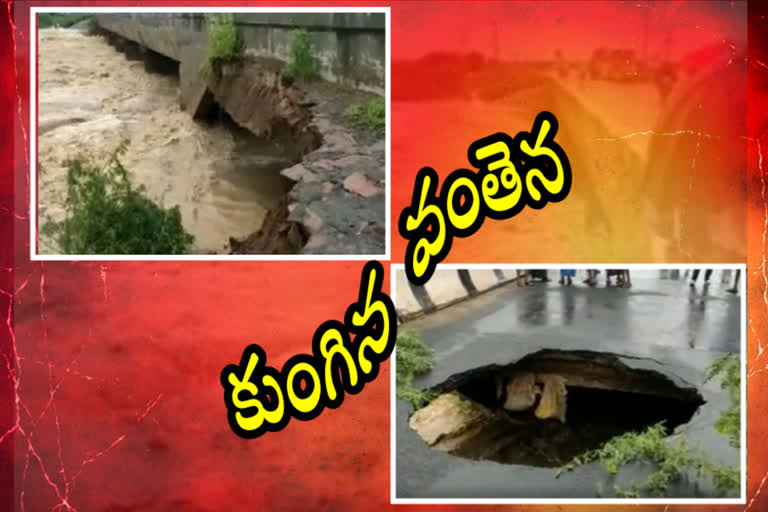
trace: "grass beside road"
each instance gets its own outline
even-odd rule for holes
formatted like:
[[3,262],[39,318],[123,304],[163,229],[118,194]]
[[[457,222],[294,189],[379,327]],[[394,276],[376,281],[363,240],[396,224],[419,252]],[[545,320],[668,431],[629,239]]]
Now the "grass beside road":
[[412,383],[415,377],[428,373],[434,367],[435,351],[426,345],[416,333],[406,331],[398,334],[396,345],[396,392],[397,398],[410,402],[415,409],[420,409],[429,403],[435,397],[432,393],[414,387]]
[[[636,498],[643,496],[667,497],[671,486],[685,478],[690,472],[701,478],[708,478],[716,489],[725,494],[737,493],[740,486],[740,468],[716,464],[710,460],[705,450],[690,445],[685,434],[678,435],[675,443],[668,440],[666,430],[662,424],[657,424],[641,432],[630,432],[609,440],[601,447],[579,456],[560,468],[558,474],[592,462],[598,462],[609,475],[616,475],[625,465],[639,461],[649,462],[656,468],[645,481],[636,483],[629,490],[614,486],[613,492],[617,497]],[[720,378],[722,388],[730,393],[732,405],[723,412],[714,426],[718,433],[728,438],[732,447],[740,448],[740,358],[735,355],[727,355],[714,362],[706,371],[706,380]],[[598,488],[598,494],[603,495],[603,491]]]

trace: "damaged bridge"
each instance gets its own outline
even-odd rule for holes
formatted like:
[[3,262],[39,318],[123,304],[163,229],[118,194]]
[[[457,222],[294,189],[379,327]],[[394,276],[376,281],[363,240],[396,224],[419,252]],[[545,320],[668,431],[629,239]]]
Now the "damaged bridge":
[[[383,132],[372,133],[350,122],[344,113],[349,107],[369,101],[376,94],[383,94],[385,86],[385,18],[383,13],[234,13],[234,23],[245,44],[244,56],[236,62],[223,64],[215,73],[205,73],[207,38],[204,15],[191,13],[139,14],[95,14],[96,30],[130,59],[142,59],[148,71],[171,71],[179,77],[179,106],[198,120],[214,120],[227,117],[259,138],[288,140],[288,165],[279,173],[292,183],[290,191],[274,210],[268,213],[260,230],[241,240],[230,239],[229,254],[353,254],[382,255],[385,251],[385,149]],[[295,29],[307,30],[322,80],[298,85],[284,73]]]
[[[385,50],[385,13],[234,13],[234,19],[238,32],[242,35],[247,53],[284,61],[288,60],[294,29],[306,29],[319,62],[319,72],[325,80],[379,93],[384,92]],[[119,35],[149,50],[181,62],[187,49],[191,46],[205,46],[205,24],[204,15],[200,13],[165,13],[161,15],[141,13],[94,14],[95,22],[102,28]]]

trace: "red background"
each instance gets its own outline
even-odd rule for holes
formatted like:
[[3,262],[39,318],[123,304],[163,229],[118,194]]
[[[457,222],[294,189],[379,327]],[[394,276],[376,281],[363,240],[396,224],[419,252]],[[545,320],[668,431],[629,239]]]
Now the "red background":
[[[29,3],[4,3],[2,14],[2,108],[0,203],[0,226],[2,230],[0,307],[5,322],[0,347],[0,433],[0,510],[28,510],[261,510],[335,510],[380,509],[390,502],[390,365],[385,363],[378,379],[334,411],[326,411],[309,423],[292,421],[284,431],[254,440],[240,440],[228,428],[218,373],[227,364],[238,361],[243,348],[254,341],[266,349],[269,364],[278,367],[293,354],[309,352],[312,333],[325,319],[341,319],[346,306],[355,300],[363,262],[188,262],[82,263],[29,261],[28,147]],[[747,260],[749,314],[748,347],[748,505],[717,507],[721,510],[768,509],[768,500],[761,491],[768,475],[766,394],[762,387],[768,362],[762,352],[768,330],[764,231],[768,225],[768,204],[759,185],[750,189]],[[395,219],[410,193],[416,165],[462,166],[461,149],[485,133],[466,133],[448,142],[455,154],[418,142],[425,126],[409,126],[395,116],[392,121],[392,146],[410,149],[392,156],[392,214]],[[763,178],[762,158],[757,149],[767,147],[768,52],[765,46],[766,20],[757,1],[749,7],[749,119],[750,177]],[[427,43],[438,48],[454,39],[456,13],[438,3],[392,3],[392,10],[392,58],[409,57],[408,48]],[[479,246],[457,245],[453,257],[473,261],[529,262],[512,251],[494,252],[493,227],[484,227],[487,239]],[[573,244],[546,249],[544,260],[605,261],[613,255],[599,246],[586,250]],[[464,11],[464,25],[481,33],[488,5]],[[489,507],[522,510],[594,510],[597,506],[541,506]],[[711,510],[711,506],[633,506],[631,510]],[[404,242],[393,232],[393,261],[402,261]],[[412,80],[393,67],[393,92]],[[171,5],[163,2],[123,2],[110,5]],[[260,3],[222,3],[216,5],[256,6]],[[413,81],[413,88],[429,87],[425,81]],[[631,507],[604,506],[612,511]],[[65,5],[37,2],[32,5]]]

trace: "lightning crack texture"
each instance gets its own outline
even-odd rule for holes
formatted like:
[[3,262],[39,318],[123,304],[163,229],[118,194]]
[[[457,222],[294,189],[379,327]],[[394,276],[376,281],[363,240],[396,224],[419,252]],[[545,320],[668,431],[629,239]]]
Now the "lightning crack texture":
[[[93,464],[116,448],[128,437],[127,432],[117,436],[107,446],[90,455],[85,455],[79,464],[75,464],[73,470],[68,472],[63,456],[62,427],[57,408],[56,394],[69,376],[79,376],[89,381],[95,379],[72,370],[84,347],[64,368],[64,376],[57,379],[53,376],[56,365],[51,356],[51,346],[48,339],[45,264],[41,262],[14,290],[0,290],[8,301],[5,325],[11,341],[10,354],[3,354],[6,368],[11,379],[14,392],[15,411],[15,422],[0,437],[0,444],[13,439],[12,434],[21,436],[22,444],[25,448],[22,476],[19,485],[19,504],[21,511],[25,510],[26,485],[27,477],[36,461],[46,486],[50,488],[58,501],[51,511],[61,510],[74,511],[78,510],[71,500],[71,494],[75,484],[89,465]],[[12,322],[14,300],[19,293],[28,288],[38,269],[40,273],[38,290],[40,301],[39,317],[43,328],[43,347],[46,353],[44,361],[27,361],[47,368],[48,376],[48,397],[42,409],[36,414],[29,409],[22,398],[20,391],[24,359],[20,354]],[[37,429],[48,413],[52,416],[55,425],[56,439],[56,455],[53,461],[46,461],[36,443]],[[162,399],[163,395],[159,394],[136,412],[134,426],[141,424]],[[105,291],[103,296],[107,297],[105,269],[102,265],[100,274]]]
[[[46,325],[45,274],[42,263],[22,279],[18,286],[0,292],[8,301],[5,324],[10,340],[10,351],[2,355],[13,388],[15,421],[0,437],[0,444],[13,441],[15,435],[20,436],[24,448],[22,479],[20,485],[20,508],[25,511],[26,478],[35,464],[39,467],[46,484],[59,501],[50,510],[77,511],[71,500],[72,489],[87,467],[94,464],[120,446],[128,437],[129,433],[122,433],[97,452],[87,455],[67,473],[63,459],[61,426],[56,403],[56,396],[68,377],[77,376],[89,381],[95,378],[72,370],[79,356],[75,356],[64,368],[64,375],[57,379],[53,376],[56,363],[52,360]],[[40,319],[43,325],[43,340],[46,347],[46,360],[36,361],[26,360],[20,354],[13,324],[13,307],[16,297],[23,291],[35,286],[28,286],[39,269]],[[20,395],[23,363],[40,365],[48,369],[48,398],[40,411],[31,411]],[[766,266],[766,249],[768,233],[768,202],[766,198],[766,183],[762,151],[761,136],[753,140],[757,146],[763,211],[762,254],[759,266],[751,273],[762,278],[763,285],[762,296],[768,314],[768,270]],[[57,453],[54,461],[45,461],[36,443],[35,435],[40,424],[49,414],[54,418],[57,435]],[[24,158],[28,169],[30,164],[29,141],[21,98],[18,63],[14,59],[15,92],[17,97],[16,111],[24,143]],[[647,130],[612,138],[602,137],[594,139],[600,141],[616,141],[647,135],[668,136],[697,135],[699,143],[702,138],[719,138],[691,130],[664,133]],[[750,316],[750,327],[757,345],[757,353],[751,361],[750,378],[768,369],[768,363],[762,368],[755,367],[756,363],[763,364],[765,347]],[[11,216],[17,220],[29,220],[30,202],[30,173],[25,173],[27,193],[25,198],[27,210],[24,215],[5,205],[0,205],[0,213]],[[13,53],[17,54],[17,35],[22,42],[25,34],[14,24],[13,17],[14,0],[3,0],[12,31]],[[164,394],[158,394],[135,413],[135,423],[140,424],[147,418],[162,399]],[[768,478],[767,472],[762,478],[744,510],[759,509],[756,504]],[[100,271],[103,288],[104,303],[108,302],[107,268],[102,265]],[[768,70],[768,65],[756,58],[748,58],[750,65],[761,72]],[[0,269],[5,272],[17,273],[24,271],[26,266]],[[639,3],[638,7],[650,7]],[[670,509],[668,504],[663,511]]]

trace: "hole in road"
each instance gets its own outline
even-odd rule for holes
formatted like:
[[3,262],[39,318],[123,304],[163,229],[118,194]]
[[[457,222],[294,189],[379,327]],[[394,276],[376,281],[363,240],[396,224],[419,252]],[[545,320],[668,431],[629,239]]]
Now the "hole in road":
[[439,396],[428,405],[411,416],[410,425],[432,449],[475,460],[490,460],[502,463],[546,467],[559,467],[581,454],[599,447],[613,437],[629,432],[639,432],[662,421],[670,435],[678,426],[688,423],[704,401],[695,388],[679,383],[656,371],[630,368],[612,354],[580,352],[543,351],[528,356],[516,363],[506,366],[487,366],[456,375],[431,390]]

